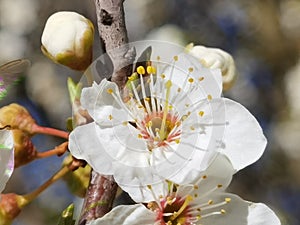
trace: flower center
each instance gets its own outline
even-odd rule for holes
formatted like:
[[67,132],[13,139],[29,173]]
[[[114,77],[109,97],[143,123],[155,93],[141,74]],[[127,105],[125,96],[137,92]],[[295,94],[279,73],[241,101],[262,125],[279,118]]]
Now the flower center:
[[157,218],[157,222],[159,220],[161,225],[188,225],[189,217],[190,217],[189,210],[189,203],[194,199],[189,195],[184,199],[180,198],[171,196],[169,196],[164,199],[160,202],[161,206],[162,207],[158,209],[155,209],[159,211]]

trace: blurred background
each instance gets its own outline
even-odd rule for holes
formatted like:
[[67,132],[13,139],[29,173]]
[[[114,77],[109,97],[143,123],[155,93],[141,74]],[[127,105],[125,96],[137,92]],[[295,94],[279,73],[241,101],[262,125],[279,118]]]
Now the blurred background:
[[[224,94],[246,106],[259,121],[268,140],[268,146],[263,156],[259,161],[236,174],[229,190],[248,200],[267,203],[280,217],[283,224],[300,225],[300,91],[300,1],[292,0],[215,0],[209,1],[187,0],[125,0],[126,22],[130,40],[153,39],[170,41],[184,46],[191,42],[202,45],[224,49],[232,54],[235,60],[239,74],[236,84]],[[1,106],[16,102],[26,107],[40,125],[49,126],[65,130],[66,119],[72,114],[66,84],[67,76],[79,80],[82,74],[52,63],[40,51],[40,39],[46,19],[54,12],[65,10],[78,12],[89,18],[96,24],[94,1],[68,0],[64,1],[54,0],[0,0],[0,64],[19,58],[31,59],[32,65],[25,78],[11,89],[7,97],[0,102]],[[58,215],[70,203],[78,200],[72,196],[63,181],[59,181],[42,194],[39,198],[23,210],[13,225],[25,225],[56,224]],[[27,193],[36,188],[60,168],[62,158],[51,157],[47,159],[39,160],[17,169],[8,184],[5,192]],[[63,141],[59,139],[41,135],[34,137],[34,143],[39,151],[49,150]],[[96,30],[94,57],[97,58],[101,53],[98,35]]]

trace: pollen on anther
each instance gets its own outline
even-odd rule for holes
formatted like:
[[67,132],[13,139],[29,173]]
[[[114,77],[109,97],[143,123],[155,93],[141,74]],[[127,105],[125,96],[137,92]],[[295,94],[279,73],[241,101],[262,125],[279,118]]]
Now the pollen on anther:
[[199,111],[198,115],[199,113],[199,116],[203,117],[202,116],[204,115],[204,111]]
[[155,58],[159,61],[161,59],[160,56],[158,56]]
[[141,75],[144,75],[145,73],[145,68],[143,66],[139,66],[137,69],[137,73]]
[[141,138],[143,137],[142,134],[138,134],[138,138],[142,139]]
[[198,196],[197,192],[196,194],[195,192],[194,197],[197,198]]
[[225,198],[225,202],[228,203],[231,201],[231,198]]
[[222,209],[220,210],[221,214],[225,214],[226,212],[226,210]]
[[220,188],[224,186],[222,184],[218,184],[217,187],[218,188]]
[[163,80],[165,78],[165,74],[162,74],[160,75]]
[[198,79],[199,81],[203,81],[204,79],[204,77],[199,77]]
[[188,70],[191,74],[192,73],[194,69],[191,67],[189,67]]
[[125,126],[129,125],[128,124],[128,121],[124,121],[122,124]]
[[206,179],[207,177],[207,175],[203,175],[202,178],[202,179]]
[[112,94],[113,93],[113,89],[109,88],[108,90],[107,88],[107,93]]
[[207,97],[208,100],[212,100],[212,96],[209,94]]
[[180,139],[176,139],[175,142],[177,144],[179,144],[180,143]]
[[200,187],[198,185],[194,185],[194,189],[198,190],[197,189]]
[[178,61],[178,56],[175,56],[173,57],[174,61]]
[[212,205],[213,204],[213,200],[209,200],[208,203],[210,205]]
[[193,78],[189,78],[188,80],[191,84],[192,82],[193,84],[194,80]]
[[147,73],[150,74],[155,74],[156,72],[156,68],[152,66],[147,66]]
[[113,116],[111,115],[109,115],[109,120],[112,120],[113,118]]
[[181,92],[181,88],[179,88],[178,87],[177,92]]

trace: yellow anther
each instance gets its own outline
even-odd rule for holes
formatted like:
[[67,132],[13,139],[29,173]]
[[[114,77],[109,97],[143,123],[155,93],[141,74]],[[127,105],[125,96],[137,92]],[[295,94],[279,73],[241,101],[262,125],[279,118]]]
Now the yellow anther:
[[188,82],[193,83],[194,81],[194,79],[193,78],[189,78],[188,81]]
[[197,192],[196,194],[195,192],[194,197],[197,198],[198,196]]
[[228,203],[231,201],[231,198],[225,198],[225,202]]
[[170,80],[168,80],[165,85],[167,89],[168,88],[171,88],[172,84],[172,81]]
[[187,69],[189,70],[188,71],[191,73],[192,73],[194,69],[191,67]]
[[177,140],[174,140],[176,144],[179,144],[180,143],[180,139],[175,139]]
[[112,120],[113,118],[113,116],[111,115],[109,115],[109,120]]
[[160,57],[160,56],[157,56],[156,58],[159,62],[161,58]]
[[152,66],[147,66],[147,73],[150,74],[155,74],[156,72],[156,68]]
[[206,179],[207,177],[208,176],[204,175],[203,174],[202,179]]
[[196,129],[192,126],[190,126],[191,131],[192,130],[194,130]]
[[141,138],[143,137],[142,134],[138,134],[138,138],[142,139]]
[[145,68],[143,66],[139,66],[137,69],[137,73],[141,75],[144,75],[145,73]]
[[174,61],[178,61],[178,56],[175,56],[173,57]]
[[204,115],[204,111],[200,111],[198,114],[200,114],[198,115],[202,117]]
[[199,81],[203,81],[204,79],[204,77],[199,77],[198,79]]
[[208,203],[209,205],[213,204],[213,200],[209,200]]
[[147,98],[146,96],[145,101],[150,102],[150,98],[148,96]]
[[217,187],[220,188],[224,186],[222,184],[218,184]]
[[222,209],[220,210],[221,214],[225,214],[226,212],[226,210]]
[[137,79],[137,73],[135,72],[130,76],[128,78],[129,81],[133,81],[133,80]]
[[162,74],[160,75],[163,80],[166,76],[165,75],[165,74]]
[[181,92],[181,88],[179,88],[178,87],[177,92]]
[[[195,209],[200,212],[202,210],[199,208]],[[199,216],[200,216],[200,215],[199,214]]]
[[112,94],[113,93],[113,89],[109,88],[108,90],[107,88],[107,93]]
[[198,190],[197,189],[200,187],[198,185],[194,185],[194,189]]
[[151,190],[152,188],[152,186],[151,185],[147,185],[147,188]]
[[152,121],[150,121],[146,123],[146,127],[148,128],[152,127]]
[[201,219],[201,215],[197,215],[196,217],[198,221],[199,220]]
[[207,97],[208,100],[212,100],[212,96],[209,94]]
[[126,122],[125,120],[122,124],[125,126],[129,125],[128,124],[127,120]]

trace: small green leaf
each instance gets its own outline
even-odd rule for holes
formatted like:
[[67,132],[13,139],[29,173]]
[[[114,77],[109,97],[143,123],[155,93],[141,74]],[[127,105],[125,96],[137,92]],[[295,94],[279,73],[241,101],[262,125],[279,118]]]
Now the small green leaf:
[[77,98],[79,101],[81,93],[82,89],[82,84],[79,82],[78,84],[74,84],[76,83],[72,80],[73,79],[69,77],[67,83],[68,88],[70,97],[71,104],[72,103],[73,103]]
[[68,117],[66,121],[66,128],[70,133],[73,129],[73,118],[72,117]]
[[73,218],[74,208],[74,204],[69,205],[64,211],[63,211],[59,220],[58,225],[73,225],[75,224],[75,220]]

